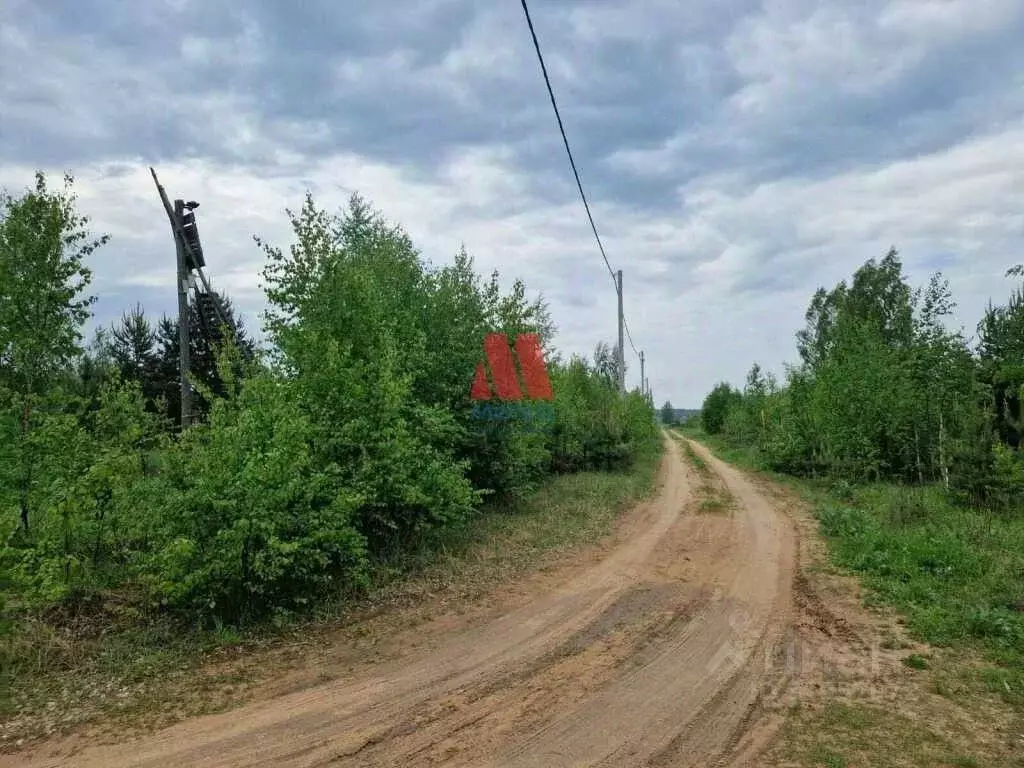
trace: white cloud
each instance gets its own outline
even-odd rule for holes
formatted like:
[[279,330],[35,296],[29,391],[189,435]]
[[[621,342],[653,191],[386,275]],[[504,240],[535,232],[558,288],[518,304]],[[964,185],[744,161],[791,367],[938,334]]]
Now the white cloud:
[[897,0],[887,5],[878,16],[879,28],[896,31],[906,36],[934,41],[941,40],[945,41],[962,39],[964,35],[983,33],[1002,28],[1021,16],[1023,9],[1016,0],[911,0]]

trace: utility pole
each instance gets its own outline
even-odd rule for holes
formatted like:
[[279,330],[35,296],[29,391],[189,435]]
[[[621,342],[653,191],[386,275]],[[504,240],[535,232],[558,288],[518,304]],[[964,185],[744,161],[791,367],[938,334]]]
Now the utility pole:
[[[203,271],[206,264],[195,218],[195,210],[200,204],[194,200],[186,201],[177,198],[172,205],[154,170],[149,167],[170,224],[176,247],[176,272],[178,301],[181,422],[183,429],[192,425],[192,391],[190,383],[191,366],[190,355],[190,322],[189,292],[194,290],[196,308],[202,330],[208,340],[212,338],[211,330],[218,320],[222,329],[235,333],[236,329],[229,323],[226,311]],[[197,274],[206,292],[199,291],[194,279]]]
[[184,201],[176,198],[173,211],[174,237],[176,245],[178,302],[180,391],[181,411],[181,425],[183,430],[191,426],[190,351],[188,290],[189,284],[184,241],[180,233],[182,220],[185,208]]
[[641,370],[641,396],[646,396],[645,360],[644,352],[642,349],[639,353],[639,357]]
[[179,331],[179,364],[181,415],[181,425],[183,430],[191,425],[190,349],[189,336],[189,315],[188,296],[190,271],[186,255],[186,248],[191,248],[186,242],[183,226],[185,203],[179,199],[174,201],[173,208],[163,187],[160,183],[155,170],[150,166],[150,171],[170,223],[176,247],[176,271]]
[[623,274],[621,268],[617,273],[618,319],[618,380],[620,393],[625,393],[624,348],[624,323],[623,300]]

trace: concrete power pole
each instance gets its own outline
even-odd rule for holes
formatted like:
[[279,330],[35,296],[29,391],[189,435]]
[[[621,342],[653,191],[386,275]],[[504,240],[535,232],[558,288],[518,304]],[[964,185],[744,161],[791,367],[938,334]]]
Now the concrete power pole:
[[625,393],[624,348],[624,323],[623,300],[623,275],[622,270],[617,270],[617,277],[618,317],[618,357],[617,361],[618,367],[618,381],[620,393]]
[[181,234],[181,224],[185,208],[183,199],[175,199],[173,210],[177,265],[177,284],[178,298],[180,393],[181,409],[181,425],[183,430],[191,425],[190,349],[188,291],[189,287],[188,277],[189,271],[186,265],[185,243]]

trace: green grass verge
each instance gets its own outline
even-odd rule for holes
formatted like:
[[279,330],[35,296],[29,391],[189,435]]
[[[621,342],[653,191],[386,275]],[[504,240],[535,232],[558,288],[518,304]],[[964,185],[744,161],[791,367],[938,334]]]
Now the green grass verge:
[[590,472],[549,477],[531,496],[516,503],[490,503],[464,527],[429,545],[394,559],[373,563],[371,588],[366,596],[321,604],[310,617],[280,616],[277,621],[243,629],[224,626],[215,631],[200,631],[160,622],[136,626],[67,628],[38,620],[21,623],[3,638],[6,663],[0,682],[0,751],[21,739],[57,732],[105,714],[153,715],[158,725],[181,716],[216,711],[231,704],[231,688],[267,674],[256,669],[247,677],[238,673],[196,675],[204,661],[233,657],[339,630],[354,638],[375,630],[367,626],[372,617],[413,605],[426,607],[425,596],[442,594],[447,602],[473,599],[502,582],[544,564],[564,550],[596,542],[611,532],[620,514],[653,492],[663,447],[659,436],[643,449],[629,469],[615,472]]
[[816,512],[835,563],[859,574],[874,599],[894,606],[905,616],[912,635],[936,647],[963,646],[979,648],[994,666],[983,672],[988,686],[1016,706],[1024,706],[1024,519],[1001,518],[982,511],[960,508],[950,503],[940,487],[910,488],[889,485],[841,486],[816,505]]
[[[938,647],[970,648],[981,652],[991,665],[977,674],[981,684],[1016,707],[1024,708],[1024,514],[998,515],[987,511],[963,508],[951,502],[940,486],[915,487],[890,484],[853,485],[847,482],[800,480],[771,474],[810,500],[835,564],[859,575],[872,600],[895,607],[905,618],[912,637]],[[682,432],[705,443],[723,459],[753,469],[760,469],[756,452],[727,445],[723,440],[691,428]]]

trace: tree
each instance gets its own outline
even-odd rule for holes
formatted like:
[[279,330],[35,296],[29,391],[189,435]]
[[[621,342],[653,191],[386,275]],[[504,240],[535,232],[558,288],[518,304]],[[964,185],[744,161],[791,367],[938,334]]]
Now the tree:
[[[938,480],[951,490],[956,484],[976,498],[985,487],[984,475],[993,458],[980,453],[987,421],[976,412],[977,404],[987,396],[985,382],[976,381],[976,367],[962,334],[945,327],[953,305],[948,283],[937,273],[924,288],[912,289],[905,278],[897,252],[892,248],[882,260],[869,259],[853,275],[830,290],[819,288],[809,302],[805,328],[796,334],[797,348],[803,364],[788,369],[786,387],[782,390],[754,364],[738,400],[721,385],[706,400],[704,417],[710,431],[720,423],[731,442],[757,446],[771,468],[810,474],[824,473],[852,480],[891,479],[921,483]],[[1005,440],[1019,439],[1019,388],[1024,381],[1019,361],[1024,353],[1024,342],[1015,347],[1014,314],[1012,307],[989,311],[980,329],[982,365],[995,392]],[[954,460],[970,471],[953,471]]]
[[140,303],[131,309],[124,312],[119,323],[112,325],[108,339],[111,358],[117,365],[124,378],[142,380],[150,376],[157,358],[156,351],[156,335]]
[[618,345],[613,346],[605,342],[599,342],[595,348],[593,356],[594,362],[594,366],[599,376],[604,377],[613,387],[618,387],[619,378],[618,373],[619,366]]
[[82,325],[89,316],[94,297],[86,293],[92,273],[84,264],[85,258],[109,239],[106,235],[93,239],[87,227],[88,219],[77,213],[72,177],[65,175],[63,191],[49,191],[44,173],[36,173],[35,187],[16,199],[6,192],[0,193],[0,386],[5,392],[5,407],[18,410],[16,436],[20,466],[17,479],[21,525],[27,533],[30,519],[29,492],[32,483],[34,458],[29,439],[33,426],[33,406],[49,385],[81,353]]
[[671,425],[675,424],[675,410],[670,401],[666,401],[662,407],[660,413],[660,418],[663,425]]
[[165,394],[165,385],[161,374],[162,370],[157,332],[149,321],[141,304],[136,304],[133,308],[124,312],[119,322],[113,325],[102,338],[108,360],[117,368],[122,380],[138,382],[148,410],[155,413],[163,410],[167,406],[158,402]]
[[722,382],[717,385],[705,399],[701,412],[701,418],[704,429],[710,434],[720,434],[723,429],[730,411],[742,402],[742,394],[738,391],[733,389],[728,383]]
[[[218,362],[218,355],[226,343],[230,343],[238,350],[243,361],[251,361],[255,358],[256,344],[249,338],[243,322],[236,312],[230,299],[225,293],[213,292],[224,314],[224,322],[209,323],[194,300],[189,304],[189,336],[191,381],[193,388],[193,408],[198,415],[206,416],[211,405],[202,390],[206,390],[216,397],[223,397],[227,394],[229,382],[224,381]],[[180,404],[179,327],[177,319],[164,316],[158,323],[155,333],[158,348],[152,392],[154,397],[162,396],[166,400],[168,417],[180,425]],[[242,370],[236,370],[232,375],[236,384],[241,380]]]
[[[431,281],[407,233],[387,221],[356,196],[341,217],[325,214],[308,195],[301,212],[290,214],[296,241],[287,252],[264,245],[268,261],[264,274],[268,302],[267,327],[276,349],[275,367],[294,382],[294,391],[311,423],[318,455],[362,498],[356,509],[356,524],[373,546],[397,546],[413,536],[460,521],[474,509],[480,497],[466,478],[467,463],[454,457],[453,438],[460,433],[459,421],[449,408],[417,396],[431,355],[445,356],[436,346],[425,320],[431,300]],[[464,393],[468,401],[470,376],[467,371]]]
[[820,288],[815,293],[806,312],[806,327],[797,333],[797,347],[804,364],[815,370],[833,353],[842,336],[844,324],[867,324],[877,332],[885,344],[892,347],[909,345],[912,337],[913,323],[913,294],[902,274],[902,264],[895,249],[891,249],[881,261],[869,260],[856,271],[850,286],[843,280],[830,291]]

